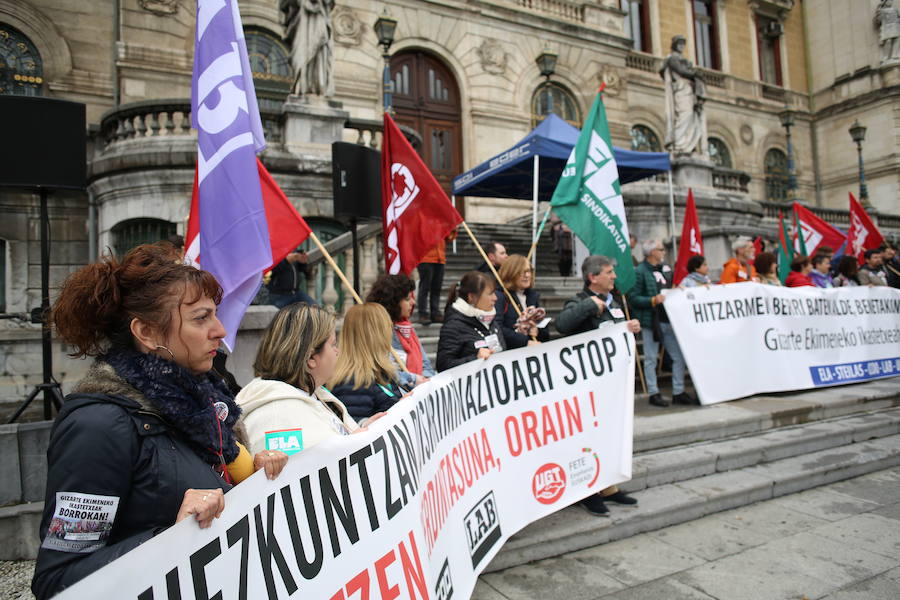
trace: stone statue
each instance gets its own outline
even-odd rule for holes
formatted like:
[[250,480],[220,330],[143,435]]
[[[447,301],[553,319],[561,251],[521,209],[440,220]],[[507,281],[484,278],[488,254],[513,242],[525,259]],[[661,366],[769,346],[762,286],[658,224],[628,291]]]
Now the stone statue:
[[660,74],[665,82],[666,110],[667,117],[666,148],[675,155],[706,154],[706,120],[703,108],[706,92],[702,75],[683,54],[686,43],[684,36],[678,35],[672,38],[671,53],[664,61]]
[[893,0],[881,0],[874,17],[874,26],[879,29],[879,41],[882,48],[882,64],[900,60],[900,11],[893,6]]
[[331,97],[334,93],[333,71],[334,64],[331,19],[331,11],[334,6],[334,0],[279,0],[279,8],[284,15],[285,29],[285,38],[291,45],[291,62],[295,77],[292,93],[299,95],[313,95]]

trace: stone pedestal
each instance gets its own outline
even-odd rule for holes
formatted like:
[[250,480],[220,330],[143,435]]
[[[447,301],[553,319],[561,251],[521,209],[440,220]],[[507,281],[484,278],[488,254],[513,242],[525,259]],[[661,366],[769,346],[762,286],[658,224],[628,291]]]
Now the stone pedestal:
[[350,114],[342,109],[339,103],[331,102],[322,97],[290,96],[283,106],[284,122],[284,144],[287,150],[298,156],[311,155],[325,155],[330,157],[332,143],[342,139],[344,126]]
[[673,182],[675,186],[681,186],[687,188],[693,188],[704,187],[708,188],[713,186],[712,171],[713,173],[714,163],[708,159],[692,156],[688,157],[679,157],[671,159],[673,176]]

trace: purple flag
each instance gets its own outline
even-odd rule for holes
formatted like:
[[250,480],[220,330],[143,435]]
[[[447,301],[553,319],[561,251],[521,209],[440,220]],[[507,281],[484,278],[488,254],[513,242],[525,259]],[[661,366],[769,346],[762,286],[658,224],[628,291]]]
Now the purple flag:
[[256,161],[256,152],[265,148],[265,144],[239,12],[236,0],[198,0],[194,65],[192,87],[192,121],[198,132],[198,182],[199,186],[200,258],[203,269],[213,274],[222,286],[224,294],[218,310],[219,317],[227,331],[224,343],[232,350],[239,323],[259,289],[263,270],[271,266],[272,256]]

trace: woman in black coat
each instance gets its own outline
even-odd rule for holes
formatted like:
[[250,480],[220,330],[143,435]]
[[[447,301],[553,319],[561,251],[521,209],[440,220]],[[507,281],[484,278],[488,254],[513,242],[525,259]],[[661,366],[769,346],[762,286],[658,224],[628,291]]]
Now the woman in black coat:
[[440,333],[437,354],[437,371],[443,371],[476,359],[486,359],[494,353],[505,349],[506,345],[503,334],[495,317],[494,300],[494,282],[492,277],[478,271],[470,271],[465,274],[459,283],[451,287]]
[[[169,247],[147,244],[131,250],[120,262],[111,257],[80,269],[67,280],[53,309],[52,320],[58,335],[75,349],[75,356],[97,357],[88,373],[67,398],[53,426],[48,451],[48,473],[43,515],[39,531],[41,542],[31,589],[39,599],[48,599],[181,520],[193,518],[204,528],[224,511],[224,495],[233,485],[228,465],[238,464],[242,451],[234,428],[240,411],[222,377],[212,370],[213,360],[225,331],[215,312],[222,290],[212,274],[178,262]],[[287,462],[286,454],[273,451],[258,453],[253,462],[274,478]]]
[[[518,304],[519,311],[525,311],[527,307],[540,308],[540,294],[532,288],[534,282],[533,269],[525,256],[514,254],[509,256],[502,266],[499,272],[500,279]],[[495,291],[496,298],[495,305],[496,314],[508,348],[519,348],[535,342],[544,342],[549,340],[549,332],[547,328],[539,328],[536,323],[532,323],[525,334],[515,328],[520,314],[511,304],[508,297],[501,288]]]

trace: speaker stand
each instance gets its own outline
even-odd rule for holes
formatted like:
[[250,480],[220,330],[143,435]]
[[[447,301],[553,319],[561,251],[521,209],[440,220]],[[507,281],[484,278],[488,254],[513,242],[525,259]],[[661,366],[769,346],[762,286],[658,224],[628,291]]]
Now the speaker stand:
[[52,340],[50,327],[47,318],[50,310],[49,293],[49,263],[50,241],[50,227],[47,198],[49,190],[45,187],[39,187],[40,201],[41,255],[41,302],[40,315],[33,315],[32,321],[42,323],[42,353],[43,383],[36,385],[7,423],[12,423],[16,421],[39,393],[43,392],[44,404],[44,419],[49,420],[52,415],[52,405],[58,412],[61,407],[63,400],[60,384],[53,379],[52,370]]

